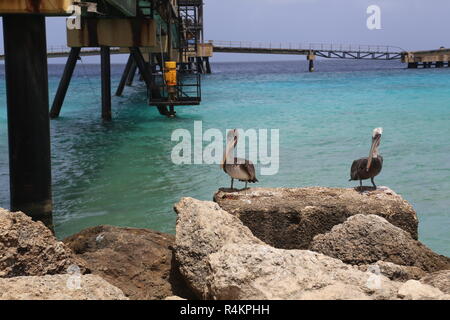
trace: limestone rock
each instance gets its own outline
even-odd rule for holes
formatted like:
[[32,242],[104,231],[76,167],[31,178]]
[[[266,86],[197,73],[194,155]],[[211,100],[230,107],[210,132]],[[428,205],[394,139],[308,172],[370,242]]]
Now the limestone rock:
[[311,244],[310,249],[341,260],[346,263],[356,265],[371,264],[381,260],[387,262],[391,262],[398,265],[417,267],[425,271],[430,272],[446,269],[450,269],[450,259],[435,253],[427,247],[418,241],[413,239],[410,234],[399,228],[394,226],[385,219],[379,216],[373,215],[356,215],[351,217],[345,222],[332,228],[330,232],[316,236]]
[[450,295],[444,295],[443,292],[436,288],[422,283],[416,280],[409,280],[400,287],[397,295],[401,298],[409,300],[419,300],[440,299],[449,299]]
[[391,280],[381,274],[370,270],[363,272],[356,266],[346,264],[339,260],[319,253],[306,250],[288,250],[275,248],[257,239],[239,219],[220,208],[216,203],[184,198],[174,207],[178,215],[176,230],[176,258],[180,265],[180,271],[188,284],[192,287],[199,298],[208,299],[348,299],[404,299],[414,298],[421,299],[429,296],[433,299],[443,299],[447,296],[438,290],[431,294],[427,291],[420,291],[416,296],[411,296],[410,287],[406,286],[400,295],[399,290],[405,283]]
[[438,271],[427,275],[421,279],[420,280],[422,283],[430,285],[439,289],[443,292],[447,294],[450,294],[450,270],[441,270],[443,271]]
[[109,226],[99,226],[84,230],[64,240],[67,245],[80,257],[85,260],[92,272],[102,277],[122,290],[132,300],[163,299],[169,296],[179,295],[188,298],[192,296],[179,273],[173,257],[172,247],[176,238],[172,235],[144,229],[124,228]]
[[124,295],[121,290],[113,286],[100,277],[93,275],[81,275],[78,277],[68,274],[63,275],[31,276],[9,278],[5,279],[0,279],[0,300],[124,300],[128,299]]
[[376,272],[387,277],[392,280],[399,281],[418,280],[425,276],[427,273],[423,270],[417,267],[411,266],[403,266],[388,262],[383,261],[379,261],[371,265],[362,265],[358,268],[362,271],[367,271]]
[[209,254],[216,252],[227,243],[254,244],[262,244],[262,242],[253,236],[250,230],[242,224],[240,220],[221,209],[217,203],[202,201],[191,198],[183,198],[175,205],[174,209],[178,215],[176,229],[176,259],[179,264],[181,273],[198,297],[203,297],[207,290],[207,283],[206,278],[209,272],[207,261]]
[[380,188],[375,191],[367,191],[362,194],[354,189],[314,187],[310,188],[254,188],[237,192],[229,192],[223,189],[215,194],[214,201],[218,203],[222,209],[241,219],[246,226],[260,239],[274,247],[288,249],[307,249],[314,236],[330,231],[333,226],[343,223],[348,217],[359,214],[375,214],[384,218],[394,225],[410,233],[413,238],[417,240],[418,232],[418,222],[416,214],[411,205],[393,191],[387,188]]
[[56,239],[48,228],[41,222],[35,222],[29,217],[21,212],[11,212],[4,209],[0,209],[0,278],[5,278],[21,276],[37,276],[58,274],[62,274],[66,273],[68,268],[75,265],[79,267],[81,273],[85,273],[87,270],[83,261],[77,258],[69,248],[61,242]]
[[170,296],[168,297],[167,297],[163,300],[174,301],[178,301],[187,300],[178,296]]
[[363,272],[338,260],[320,254],[305,250],[290,250],[278,249],[265,245],[228,244],[217,252],[210,255],[209,260],[210,271],[209,284],[209,294],[211,298],[218,299],[245,300],[250,299],[329,300],[358,299],[389,299],[396,296],[398,285],[385,277]]

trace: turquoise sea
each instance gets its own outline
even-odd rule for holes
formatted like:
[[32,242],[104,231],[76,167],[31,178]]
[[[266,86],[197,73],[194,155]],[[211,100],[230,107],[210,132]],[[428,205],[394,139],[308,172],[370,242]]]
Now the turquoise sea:
[[[211,201],[214,192],[220,187],[229,186],[229,178],[215,165],[173,165],[169,157],[176,142],[170,141],[173,130],[183,128],[192,131],[194,120],[203,121],[203,129],[216,128],[223,132],[228,128],[280,129],[280,169],[277,175],[259,177],[261,187],[292,187],[311,186],[352,187],[356,183],[348,182],[350,165],[354,159],[368,155],[372,128],[384,127],[380,150],[385,159],[383,171],[375,182],[391,188],[413,204],[418,213],[420,224],[420,240],[437,252],[450,256],[450,68],[406,70],[400,62],[316,61],[316,73],[307,73],[306,61],[235,63],[216,63],[212,65],[214,74],[203,76],[203,103],[198,107],[178,107],[178,118],[170,119],[160,116],[154,108],[147,106],[144,86],[140,82],[125,90],[124,97],[113,97],[113,122],[104,125],[100,119],[100,82],[98,65],[79,64],[60,118],[51,122],[54,210],[57,236],[63,238],[87,227],[102,224],[148,228],[174,233],[176,217],[171,207],[184,195]],[[5,87],[3,69],[0,76],[0,206],[9,208],[8,158]],[[64,66],[49,65],[50,95],[52,99]],[[123,66],[113,65],[113,88],[118,82]]]

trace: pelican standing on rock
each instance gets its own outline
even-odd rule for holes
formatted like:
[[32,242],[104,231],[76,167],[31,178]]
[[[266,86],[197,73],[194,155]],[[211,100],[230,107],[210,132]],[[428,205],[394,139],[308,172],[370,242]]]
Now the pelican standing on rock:
[[256,177],[255,170],[253,163],[247,159],[243,159],[234,157],[234,150],[238,142],[239,135],[237,129],[229,131],[227,135],[227,142],[226,149],[224,153],[222,162],[221,167],[231,178],[231,189],[233,189],[233,185],[234,179],[238,179],[240,181],[245,182],[245,189],[247,189],[248,182],[253,183],[259,182]]
[[370,151],[369,157],[359,159],[354,161],[351,168],[351,179],[348,181],[359,180],[360,182],[360,188],[362,191],[362,181],[370,178],[373,185],[376,190],[377,187],[374,182],[374,178],[381,172],[383,163],[383,158],[378,152],[378,148],[380,144],[381,136],[383,132],[383,128],[377,128],[373,130],[372,139],[372,145]]

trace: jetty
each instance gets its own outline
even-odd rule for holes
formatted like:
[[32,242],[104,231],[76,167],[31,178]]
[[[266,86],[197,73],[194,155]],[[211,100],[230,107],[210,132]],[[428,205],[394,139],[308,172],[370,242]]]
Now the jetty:
[[[116,95],[121,95],[126,85],[131,85],[135,74],[139,72],[146,85],[149,105],[156,106],[160,113],[167,116],[175,116],[174,106],[197,105],[201,102],[200,73],[209,70],[209,57],[198,55],[202,50],[200,45],[203,41],[203,0],[197,0],[94,0],[88,1],[60,0],[32,1],[0,1],[0,10],[3,24],[5,73],[8,121],[11,210],[24,212],[53,230],[52,209],[50,134],[50,120],[59,117],[77,61],[83,55],[101,55],[101,105],[99,109],[103,122],[111,121],[111,73],[110,58],[112,53],[127,53],[129,57]],[[45,18],[58,16],[67,17],[67,48],[48,52]],[[48,57],[68,57],[62,77],[50,110],[50,99],[48,93]]]

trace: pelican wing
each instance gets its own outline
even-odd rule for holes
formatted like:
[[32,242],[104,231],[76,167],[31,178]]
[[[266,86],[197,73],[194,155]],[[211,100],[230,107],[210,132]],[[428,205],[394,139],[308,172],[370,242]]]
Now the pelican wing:
[[364,171],[367,165],[368,158],[360,158],[362,159],[355,160],[352,165],[350,174],[351,178],[351,180],[359,180],[360,173]]
[[248,173],[250,177],[249,183],[250,182],[258,182],[256,175],[255,168],[252,162],[248,160],[246,160],[244,166],[245,169]]

